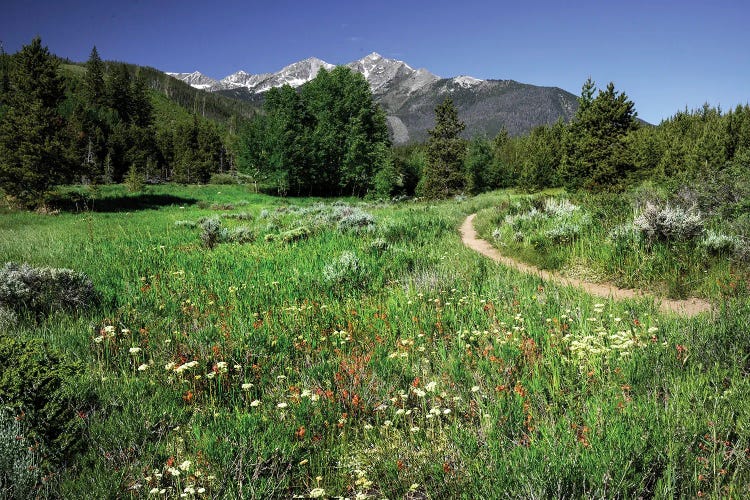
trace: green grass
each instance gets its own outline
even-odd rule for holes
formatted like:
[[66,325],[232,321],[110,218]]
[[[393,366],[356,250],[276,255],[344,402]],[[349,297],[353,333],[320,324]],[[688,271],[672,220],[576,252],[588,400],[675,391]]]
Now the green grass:
[[[611,282],[621,287],[647,290],[666,297],[681,298],[696,296],[716,301],[749,278],[748,267],[729,253],[712,253],[701,245],[701,237],[690,241],[648,241],[629,238],[614,240],[610,234],[618,227],[632,227],[634,212],[624,197],[585,197],[575,200],[579,207],[567,216],[557,216],[545,210],[543,201],[550,198],[544,194],[529,198],[506,198],[500,203],[479,213],[475,222],[479,234],[499,248],[505,254],[546,269],[557,271],[569,276],[595,282]],[[723,221],[707,218],[707,228],[722,234]],[[558,195],[557,199],[567,199]]]
[[[85,384],[97,393],[99,404],[84,416],[88,448],[52,478],[57,495],[66,498],[146,497],[153,488],[170,498],[191,490],[197,496],[270,498],[323,492],[330,496],[465,498],[526,497],[747,496],[750,492],[750,389],[746,322],[750,309],[744,297],[726,298],[715,318],[661,316],[650,301],[607,302],[501,267],[463,247],[456,229],[467,214],[499,205],[511,194],[493,193],[461,202],[384,204],[349,202],[374,216],[374,227],[357,231],[339,231],[331,201],[283,199],[254,194],[242,186],[168,187],[152,187],[149,196],[127,194],[119,187],[103,188],[92,210],[53,216],[5,211],[0,217],[0,260],[72,268],[87,273],[104,297],[98,309],[78,315],[57,314],[39,320],[25,319],[10,334],[26,338],[39,337],[86,366]],[[220,243],[211,251],[201,244],[200,228],[174,224],[223,214],[248,213],[237,219],[222,217],[223,228],[248,227],[256,237],[252,244]],[[350,251],[359,265],[353,279],[329,281],[325,270]],[[308,237],[287,244],[279,235],[304,225]],[[130,211],[110,211],[123,202]],[[115,336],[101,333],[114,326]]]

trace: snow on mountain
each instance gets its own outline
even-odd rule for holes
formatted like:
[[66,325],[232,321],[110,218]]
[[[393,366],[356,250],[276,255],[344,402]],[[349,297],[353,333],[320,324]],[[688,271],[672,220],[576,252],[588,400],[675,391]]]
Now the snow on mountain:
[[239,71],[230,75],[229,75],[221,80],[220,82],[223,87],[228,89],[244,87],[252,90],[260,84],[272,77],[274,75],[270,73],[257,74],[257,75],[250,74],[244,71]]
[[394,84],[405,86],[407,91],[413,91],[440,78],[423,69],[415,70],[403,61],[385,58],[378,53],[374,52],[361,59],[347,64],[346,66],[362,74],[368,82],[372,92],[385,91]]
[[165,73],[185,82],[195,88],[205,90],[215,90],[219,85],[218,81],[203,74],[197,71],[190,73]]
[[470,88],[482,83],[484,81],[470,76],[462,75],[452,79],[454,83],[464,88]]
[[279,72],[272,74],[251,90],[257,93],[264,92],[274,87],[280,87],[287,84],[295,88],[300,86],[316,77],[321,68],[328,70],[332,70],[335,66],[315,57],[312,57],[284,67]]

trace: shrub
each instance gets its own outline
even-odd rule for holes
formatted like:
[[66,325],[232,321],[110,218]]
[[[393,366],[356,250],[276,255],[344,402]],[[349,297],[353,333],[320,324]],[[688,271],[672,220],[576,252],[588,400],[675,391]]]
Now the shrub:
[[32,445],[23,434],[23,429],[12,413],[5,408],[0,407],[0,498],[12,499],[33,498],[38,496],[34,493],[41,481],[41,475],[39,456],[32,450]]
[[209,182],[210,184],[223,185],[231,185],[238,184],[238,180],[236,176],[231,174],[225,173],[215,173],[211,175]]
[[3,368],[0,378],[0,402],[16,415],[23,415],[21,422],[26,427],[28,440],[40,443],[40,454],[45,462],[58,463],[70,459],[83,445],[83,419],[78,415],[85,415],[87,406],[94,402],[88,391],[82,391],[76,382],[83,374],[82,364],[67,359],[49,348],[39,338],[25,341],[6,335],[0,335],[0,364]]
[[622,247],[631,246],[642,242],[643,236],[641,232],[637,230],[633,223],[628,224],[624,224],[614,227],[608,234],[608,239],[618,247]]
[[544,235],[547,239],[556,244],[563,244],[573,242],[579,235],[581,230],[580,226],[576,224],[562,223],[555,227],[544,232]]
[[209,208],[212,210],[221,211],[234,210],[236,206],[231,203],[213,203],[215,204],[211,204]]
[[279,236],[283,243],[290,243],[306,239],[310,236],[310,231],[306,226],[302,226],[283,232]]
[[664,241],[689,241],[702,234],[704,229],[704,223],[699,212],[692,210],[685,210],[681,208],[667,205],[662,207],[652,203],[647,203],[642,211],[634,218],[634,225],[651,243],[655,240]]
[[175,227],[179,227],[194,228],[198,226],[198,222],[194,221],[184,220],[178,220],[174,222]]
[[226,214],[221,214],[221,218],[225,219],[240,220],[250,221],[253,220],[253,215],[247,212],[238,212],[240,213]]
[[338,221],[337,227],[339,231],[344,232],[354,231],[355,232],[365,231],[374,229],[375,223],[375,219],[370,213],[355,207],[344,207],[338,208],[334,211],[334,216]]
[[741,245],[741,241],[736,237],[709,230],[701,242],[701,246],[705,249],[707,253],[714,255],[725,254],[733,254]]
[[579,207],[566,199],[547,198],[545,201],[544,208],[545,213],[551,214],[555,217],[564,218],[570,217]]
[[333,287],[356,286],[364,282],[365,274],[364,269],[356,255],[352,252],[343,252],[337,260],[325,266],[323,273],[323,278],[325,283]]
[[252,243],[255,239],[255,235],[250,227],[242,226],[234,229],[229,232],[227,236],[227,240],[233,242],[241,244]]
[[389,244],[385,239],[381,238],[375,238],[370,244],[370,248],[373,253],[381,254],[388,250]]
[[129,192],[139,192],[143,189],[144,183],[143,175],[138,170],[134,163],[129,169],[125,177],[124,182]]
[[85,274],[64,268],[35,268],[25,264],[7,263],[0,271],[0,306],[16,312],[27,310],[37,314],[51,312],[57,310],[84,310],[94,305],[98,300],[98,295],[91,281]]
[[206,248],[212,249],[223,240],[223,232],[220,220],[215,217],[211,217],[202,222],[201,227],[201,240]]
[[16,326],[18,321],[17,316],[12,310],[5,308],[7,307],[0,306],[0,333],[6,332],[8,330]]

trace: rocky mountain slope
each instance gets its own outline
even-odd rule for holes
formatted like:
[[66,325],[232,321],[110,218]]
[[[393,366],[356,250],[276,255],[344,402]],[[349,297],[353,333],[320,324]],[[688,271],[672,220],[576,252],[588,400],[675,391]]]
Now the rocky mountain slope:
[[[385,109],[394,144],[426,140],[428,129],[434,127],[434,108],[447,97],[453,98],[460,117],[466,124],[466,136],[485,135],[492,138],[504,127],[512,135],[522,134],[539,125],[553,123],[559,119],[570,120],[578,106],[576,96],[560,88],[535,86],[510,80],[482,80],[464,75],[451,78],[442,78],[424,69],[415,69],[402,61],[386,58],[376,53],[372,53],[359,60],[348,63],[347,67],[362,74],[369,83],[375,99]],[[169,74],[197,88],[252,102],[262,102],[264,93],[271,88],[288,84],[296,88],[313,79],[321,68],[332,69],[333,65],[316,58],[311,58],[288,65],[275,73],[254,74],[240,71],[219,80],[210,78],[198,72]]]

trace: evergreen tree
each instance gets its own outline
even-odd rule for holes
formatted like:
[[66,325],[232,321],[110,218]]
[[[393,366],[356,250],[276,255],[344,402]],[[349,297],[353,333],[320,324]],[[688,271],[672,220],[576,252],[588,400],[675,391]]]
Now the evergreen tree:
[[605,190],[622,188],[628,174],[633,166],[627,162],[626,147],[626,135],[638,127],[634,105],[623,92],[617,93],[613,83],[609,83],[605,91],[600,90],[595,99],[591,99],[595,87],[590,78],[583,87],[578,109],[571,125],[565,146],[566,152],[563,160],[562,171],[566,186],[570,189],[583,188],[593,190]]
[[8,110],[0,119],[0,187],[28,207],[41,203],[39,196],[52,185],[66,178],[68,173],[63,151],[61,136],[65,124],[57,108],[64,98],[64,87],[62,78],[58,73],[58,64],[41,42],[39,36],[20,51],[10,78],[10,89],[7,95]]
[[488,140],[482,137],[477,137],[470,141],[469,144],[466,159],[466,189],[469,194],[478,194],[488,189],[489,182],[488,175],[493,161],[492,152],[492,148]]
[[427,160],[419,188],[419,194],[428,198],[445,198],[463,192],[465,188],[464,159],[466,152],[466,141],[459,136],[465,128],[465,124],[459,120],[456,109],[451,98],[448,98],[435,109],[436,117],[436,127],[429,131],[429,138],[427,144]]
[[126,123],[131,122],[132,113],[131,78],[128,70],[126,64],[117,64],[110,71],[106,86],[106,99],[108,107],[115,111],[120,120]]
[[94,46],[86,63],[86,73],[84,79],[84,94],[87,104],[91,107],[98,107],[104,104],[105,98],[104,65],[98,53],[96,46]]

